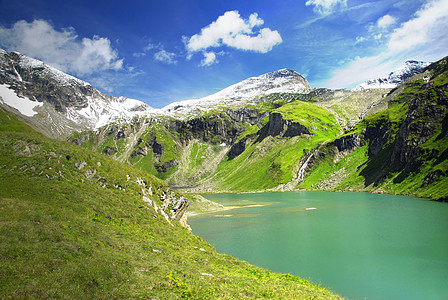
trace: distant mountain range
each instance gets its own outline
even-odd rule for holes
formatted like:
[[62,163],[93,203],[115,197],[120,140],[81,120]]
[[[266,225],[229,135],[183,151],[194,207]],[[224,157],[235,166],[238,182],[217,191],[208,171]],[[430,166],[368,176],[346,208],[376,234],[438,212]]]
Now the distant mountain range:
[[22,121],[50,137],[66,140],[136,167],[167,181],[171,186],[192,192],[238,192],[245,191],[310,189],[364,191],[417,195],[443,201],[448,199],[448,117],[447,58],[432,64],[410,61],[384,78],[369,80],[352,90],[339,89],[312,88],[304,77],[289,68],[246,79],[205,98],[177,102],[160,109],[155,109],[140,101],[121,97],[111,97],[100,92],[89,84],[18,53],[0,51],[0,104]]
[[[168,116],[181,119],[197,115],[214,109],[218,106],[237,106],[246,103],[254,103],[274,94],[306,94],[313,91],[305,78],[293,70],[283,69],[247,79],[226,88],[217,93],[202,98],[182,101],[172,103],[161,109],[154,109],[142,101],[121,97],[113,97],[102,93],[88,83],[60,71],[37,60],[15,52],[8,53],[0,48],[0,91],[1,103],[21,114],[27,121],[45,133],[54,137],[70,135],[74,131],[89,129],[97,129],[113,122],[130,120],[135,117],[144,116]],[[422,71],[428,63],[408,61],[405,66],[389,74],[388,78],[381,78],[367,81],[357,86],[354,91],[372,88],[391,88],[396,86],[412,76]]]

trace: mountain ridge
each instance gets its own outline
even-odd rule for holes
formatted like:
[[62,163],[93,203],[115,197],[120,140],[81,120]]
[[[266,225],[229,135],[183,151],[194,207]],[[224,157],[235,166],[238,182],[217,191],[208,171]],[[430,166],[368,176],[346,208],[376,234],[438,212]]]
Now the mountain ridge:
[[[214,110],[218,107],[231,106],[241,106],[262,101],[269,101],[272,95],[281,94],[306,94],[313,91],[306,78],[291,69],[285,68],[246,79],[230,86],[214,94],[198,99],[193,99],[174,102],[160,109],[153,108],[141,101],[124,97],[115,97],[106,95],[93,88],[91,84],[64,73],[40,61],[15,52],[8,53],[0,48],[0,60],[1,66],[0,81],[3,98],[7,99],[15,98],[2,103],[20,111],[25,116],[24,120],[31,123],[36,127],[45,121],[47,126],[53,129],[44,131],[48,135],[55,137],[66,138],[74,131],[85,130],[95,130],[105,125],[118,121],[127,122],[135,117],[172,117],[178,119],[190,118],[202,114],[206,114]],[[389,74],[389,79],[381,79],[371,80],[359,85],[353,91],[358,91],[368,88],[389,88],[396,87],[399,82],[399,78],[403,79],[419,72],[426,63],[409,61],[405,66]],[[32,84],[41,86],[42,91],[31,88]],[[33,123],[32,119],[37,113],[41,119]],[[48,87],[56,87],[59,91],[52,92]],[[11,89],[19,96],[15,97],[7,89]],[[52,128],[55,119],[60,126]],[[41,132],[45,129],[40,126]]]
[[417,74],[422,73],[425,68],[431,64],[426,62],[411,60],[407,60],[404,65],[389,73],[386,77],[382,77],[374,79],[370,79],[356,86],[353,90],[356,91],[360,91],[364,89],[375,88],[394,88],[403,83],[408,79]]
[[[147,115],[155,110],[144,102],[124,97],[114,97],[103,94],[94,88],[88,83],[49,66],[38,60],[33,59],[16,52],[8,52],[0,50],[0,83],[2,91],[3,104],[7,104],[12,109],[29,112],[24,120],[38,128],[46,134],[55,137],[60,136],[64,138],[77,130],[95,129],[123,118],[129,119],[135,116]],[[9,101],[11,93],[5,89],[13,90],[17,97],[25,100]],[[56,121],[60,126],[53,126]],[[30,105],[35,109],[29,109]],[[44,127],[48,127],[46,131]]]
[[[410,180],[420,164],[414,153],[418,153],[427,160],[432,156],[425,156],[428,150],[412,146],[408,140],[427,129],[423,126],[410,134],[396,128],[404,126],[407,114],[419,116],[415,121],[407,121],[413,126],[421,121],[426,113],[434,117],[425,123],[431,127],[428,140],[419,139],[421,144],[430,143],[432,137],[443,122],[444,114],[433,111],[417,112],[414,97],[445,112],[445,82],[446,70],[442,66],[445,59],[426,67],[410,78],[404,78],[405,72],[397,72],[397,78],[405,81],[394,88],[370,88],[357,91],[349,90],[310,89],[306,79],[295,71],[284,69],[253,77],[229,87],[205,100],[185,101],[189,107],[175,103],[173,112],[163,113],[156,109],[148,116],[147,111],[110,122],[101,127],[73,130],[67,139],[77,144],[135,166],[167,181],[170,185],[197,192],[212,191],[217,192],[275,190],[289,190],[305,188],[381,191],[396,193],[413,193],[434,199],[444,199],[446,191],[428,193],[432,188],[445,180],[446,172],[444,164],[436,166],[429,162],[421,175],[428,185],[413,186],[408,192],[399,188],[402,184],[398,177]],[[351,158],[359,164],[353,169],[348,165],[319,177],[319,165],[327,165],[328,170],[334,169],[337,163]],[[396,154],[390,159],[391,169],[386,165],[379,165],[377,173],[370,169],[380,155],[388,156],[391,150]],[[428,147],[434,151],[432,155],[444,163],[445,147],[438,143],[431,143]],[[394,178],[393,188],[383,187],[385,178]],[[19,81],[17,74],[24,70],[10,70],[8,74]],[[291,87],[301,92],[284,92]],[[393,143],[400,143],[401,147],[393,150]],[[58,127],[60,121],[56,120],[51,123]],[[245,91],[254,92],[250,96],[244,95]],[[441,166],[441,171],[432,170]],[[317,177],[321,183],[313,182]],[[221,100],[229,96],[233,99]],[[80,106],[78,112],[86,108]],[[381,122],[371,122],[380,118]],[[443,141],[445,135],[439,135]]]

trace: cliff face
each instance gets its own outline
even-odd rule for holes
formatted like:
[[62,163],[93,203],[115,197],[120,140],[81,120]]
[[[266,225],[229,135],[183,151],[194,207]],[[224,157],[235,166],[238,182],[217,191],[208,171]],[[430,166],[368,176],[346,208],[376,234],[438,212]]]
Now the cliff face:
[[280,113],[270,113],[269,116],[269,120],[265,127],[262,128],[260,132],[260,138],[265,138],[266,136],[270,136],[274,137],[278,136],[287,137],[291,137],[298,136],[304,134],[310,134],[310,130],[298,122],[294,122],[290,120],[285,120]]
[[[319,187],[327,187],[339,189],[356,189],[385,192],[413,194],[440,200],[445,200],[447,196],[448,144],[448,77],[447,58],[427,67],[423,76],[405,84],[401,87],[399,93],[392,91],[389,99],[389,108],[382,112],[368,116],[353,129],[353,133],[329,143],[320,149],[312,162],[314,168],[310,173],[317,172],[319,164],[328,165],[333,171],[328,177],[311,174],[323,181],[344,173],[345,179],[332,186],[319,184],[312,179],[307,183]],[[347,147],[351,150],[342,157],[336,159],[341,149]],[[356,164],[350,165],[356,160]],[[343,160],[342,164],[337,162]]]

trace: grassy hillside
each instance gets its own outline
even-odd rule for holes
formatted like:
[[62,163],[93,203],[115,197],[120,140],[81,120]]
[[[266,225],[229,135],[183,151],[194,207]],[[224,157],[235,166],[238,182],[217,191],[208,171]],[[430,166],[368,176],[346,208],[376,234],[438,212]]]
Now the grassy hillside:
[[[277,188],[297,180],[297,172],[306,155],[325,141],[334,139],[346,129],[359,120],[359,116],[374,104],[379,102],[386,90],[354,92],[346,90],[334,91],[323,89],[317,89],[307,94],[273,94],[248,104],[238,104],[222,107],[181,120],[163,117],[136,120],[123,124],[110,124],[96,132],[75,133],[70,140],[97,152],[107,154],[121,161],[127,161],[138,168],[167,181],[170,185],[200,191],[251,191]],[[278,133],[264,136],[263,132],[269,125],[269,114],[280,113],[286,124],[280,126],[290,127],[291,123],[298,123],[306,127],[309,133],[301,135]],[[227,155],[238,142],[244,151],[233,156]],[[296,185],[289,185],[289,189]]]
[[[149,299],[220,299],[251,298],[312,299],[339,298],[325,289],[295,276],[272,273],[226,255],[217,253],[213,247],[201,238],[193,235],[174,220],[167,221],[160,210],[167,195],[173,195],[166,183],[147,173],[72,144],[49,139],[41,135],[0,109],[0,255],[1,259],[0,278],[0,299],[43,299],[47,298],[80,299]],[[143,200],[145,195],[153,201],[153,206]],[[171,207],[167,207],[164,212],[168,213]],[[154,202],[159,209],[154,210]]]
[[300,163],[306,153],[315,148],[328,139],[332,139],[340,133],[341,129],[334,115],[328,111],[312,103],[297,100],[293,102],[286,104],[272,111],[274,113],[280,113],[285,120],[296,122],[306,127],[310,130],[310,134],[306,134],[294,137],[270,136],[264,138],[260,138],[261,132],[258,132],[258,138],[248,145],[243,153],[235,159],[224,161],[218,169],[215,176],[218,189],[225,189],[235,191],[260,190],[274,188],[280,185],[286,184],[292,180],[297,172]]
[[429,67],[425,73],[418,76],[392,92],[388,99],[389,106],[386,110],[368,116],[346,135],[350,134],[359,136],[361,140],[361,146],[350,153],[339,154],[334,145],[330,143],[325,147],[321,148],[305,181],[300,188],[310,188],[344,190],[362,190],[398,194],[409,194],[447,202],[448,196],[448,79],[447,59],[445,58]]

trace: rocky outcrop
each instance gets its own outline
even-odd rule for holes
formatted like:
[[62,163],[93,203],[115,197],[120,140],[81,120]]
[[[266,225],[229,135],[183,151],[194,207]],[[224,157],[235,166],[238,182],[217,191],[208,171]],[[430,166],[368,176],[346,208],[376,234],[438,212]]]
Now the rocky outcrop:
[[268,115],[268,113],[260,113],[256,110],[245,108],[244,107],[239,109],[233,110],[227,109],[226,114],[233,120],[239,122],[247,122],[251,124],[252,125],[256,124],[262,120],[262,119]]
[[[236,122],[225,114],[221,113],[221,114],[202,117],[189,120],[185,122],[179,121],[173,121],[170,126],[179,134],[183,142],[187,142],[190,140],[196,139],[202,141],[213,144],[220,144],[224,143],[228,144],[232,144],[245,129],[245,128],[240,122]],[[242,114],[240,118],[245,118]]]
[[278,136],[285,137],[290,137],[299,136],[303,134],[310,134],[310,131],[306,127],[299,123],[288,120],[283,119],[283,116],[279,113],[269,113],[269,120],[267,124],[260,130],[260,135],[259,140],[263,139],[268,136],[272,136],[274,137]]
[[391,139],[391,123],[384,119],[377,123],[372,126],[368,126],[363,133],[365,139],[369,145],[369,151],[368,153],[370,157],[376,156],[383,148],[386,144],[390,143]]
[[352,134],[346,135],[339,138],[333,141],[330,145],[335,146],[338,150],[340,152],[348,152],[350,153],[357,149],[361,144],[361,139],[359,135],[360,134],[354,133]]
[[391,155],[391,164],[398,168],[403,168],[403,176],[413,171],[418,171],[423,163],[419,158],[423,156],[437,156],[438,153],[427,153],[421,146],[432,137],[441,126],[444,119],[447,115],[448,97],[448,89],[446,86],[444,90],[440,90],[434,91],[431,89],[419,94],[410,101],[409,108],[404,121],[401,125],[396,138],[395,146]]
[[250,137],[248,136],[243,138],[236,143],[232,145],[231,149],[229,151],[228,155],[227,155],[229,159],[233,159],[235,158],[245,151],[247,142]]

